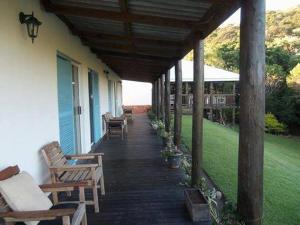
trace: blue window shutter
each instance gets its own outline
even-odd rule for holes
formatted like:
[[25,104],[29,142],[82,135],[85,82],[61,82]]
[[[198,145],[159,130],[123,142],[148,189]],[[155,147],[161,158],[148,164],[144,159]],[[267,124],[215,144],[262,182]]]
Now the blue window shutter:
[[65,154],[71,154],[75,153],[75,140],[74,111],[73,100],[72,77],[72,66],[70,62],[58,56],[57,59],[57,72],[58,94],[58,98],[59,120],[60,142],[61,147]]
[[101,129],[100,112],[100,105],[99,88],[99,78],[97,73],[93,72],[93,98],[94,114],[93,112],[94,130],[95,142],[96,142],[100,139],[101,135]]

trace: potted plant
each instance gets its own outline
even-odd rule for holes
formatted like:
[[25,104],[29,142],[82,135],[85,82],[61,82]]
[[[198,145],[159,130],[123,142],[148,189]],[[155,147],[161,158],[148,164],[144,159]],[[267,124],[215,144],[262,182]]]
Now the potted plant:
[[154,121],[151,121],[151,125],[154,130],[156,131],[158,129],[158,125],[156,120],[152,120]]
[[176,149],[169,152],[168,160],[168,163],[169,167],[175,169],[180,167],[180,164],[183,153],[180,151]]
[[163,136],[163,135],[165,132],[165,126],[163,122],[164,121],[158,120],[157,122],[158,130],[158,134],[159,136]]
[[178,168],[180,167],[181,159],[183,154],[179,149],[178,151],[177,146],[175,146],[173,142],[173,138],[171,134],[169,133],[167,133],[166,140],[166,145],[165,149],[161,152],[162,157],[163,157],[165,162],[167,162],[168,166],[171,168]]

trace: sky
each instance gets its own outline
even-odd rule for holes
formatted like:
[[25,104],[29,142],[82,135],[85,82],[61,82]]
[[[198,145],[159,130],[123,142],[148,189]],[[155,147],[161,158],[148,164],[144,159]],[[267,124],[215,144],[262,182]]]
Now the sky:
[[[126,105],[151,105],[151,90],[152,86],[150,83],[146,83],[129,81],[123,81],[123,104]],[[266,0],[266,9],[267,11],[276,10],[285,10],[296,6],[300,6],[300,0]],[[240,10],[239,10],[235,13],[224,22],[221,26],[234,23],[235,24],[239,24],[240,22]]]

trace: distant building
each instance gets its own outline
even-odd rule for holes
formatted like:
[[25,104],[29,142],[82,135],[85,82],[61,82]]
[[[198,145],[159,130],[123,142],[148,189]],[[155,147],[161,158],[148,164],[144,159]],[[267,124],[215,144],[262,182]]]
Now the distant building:
[[[205,96],[204,100],[205,114],[206,117],[212,120],[219,120],[220,122],[224,122],[223,113],[222,114],[223,109],[232,109],[232,120],[234,123],[235,117],[235,109],[237,106],[237,101],[236,96],[239,79],[239,74],[216,68],[211,66],[205,65],[204,70],[204,74],[205,88],[204,92]],[[192,96],[193,74],[193,61],[182,60],[182,77],[183,83],[182,104],[184,113],[192,113],[193,94]],[[175,97],[175,68],[173,67],[170,72],[171,88],[171,108],[173,108]]]

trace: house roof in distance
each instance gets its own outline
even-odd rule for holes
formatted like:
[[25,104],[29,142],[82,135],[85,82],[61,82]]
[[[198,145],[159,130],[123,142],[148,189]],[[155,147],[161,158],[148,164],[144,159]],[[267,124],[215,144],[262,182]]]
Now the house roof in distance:
[[[239,81],[239,75],[240,74],[231,72],[221,69],[206,65],[205,64],[204,71],[204,80],[207,81]],[[193,61],[183,60],[182,61],[182,80],[186,82],[192,82],[193,80]],[[170,73],[170,78],[171,82],[175,82],[175,67],[172,67]]]

